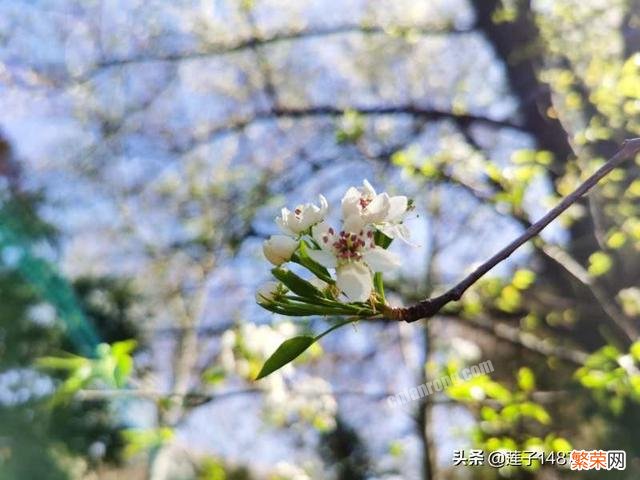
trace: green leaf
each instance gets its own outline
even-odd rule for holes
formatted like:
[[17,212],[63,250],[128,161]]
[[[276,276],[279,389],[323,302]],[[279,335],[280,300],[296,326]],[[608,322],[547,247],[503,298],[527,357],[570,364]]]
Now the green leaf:
[[551,418],[545,408],[538,404],[531,402],[524,402],[520,407],[522,415],[536,419],[539,422],[545,425],[549,424],[551,422]]
[[603,252],[598,251],[592,254],[589,258],[589,265],[588,270],[591,275],[596,276],[600,276],[605,274],[611,269],[613,262],[610,256]]
[[258,380],[274,372],[295,359],[311,346],[316,340],[316,338],[311,336],[298,336],[284,341],[266,361],[256,378]]
[[46,369],[69,370],[75,370],[89,364],[89,360],[85,358],[71,355],[68,357],[43,357],[36,359],[35,363],[38,367]]
[[299,255],[294,254],[291,260],[305,267],[317,277],[326,282],[331,284],[335,283],[327,269],[323,266],[313,260],[308,253],[309,248],[305,241],[301,241],[299,248]]
[[309,282],[303,279],[291,271],[279,268],[274,268],[272,271],[273,276],[284,284],[287,288],[301,297],[322,298],[324,297],[323,293],[312,284]]
[[506,388],[500,384],[496,382],[488,382],[485,388],[485,393],[491,398],[503,403],[509,402],[511,399],[511,392]]
[[518,372],[518,384],[521,390],[527,392],[531,392],[535,387],[535,377],[531,369],[527,367],[521,367]]
[[344,113],[340,120],[338,128],[336,132],[336,139],[338,143],[356,143],[362,136],[365,132],[365,124],[364,117],[357,111],[349,109],[344,112]]
[[120,388],[124,387],[130,375],[133,370],[133,361],[132,356],[124,355],[116,359],[116,367],[114,370],[113,375],[116,386]]
[[223,381],[226,377],[226,372],[222,367],[218,366],[214,366],[207,369],[202,375],[202,380],[208,384],[215,385]]
[[306,335],[294,337],[283,342],[267,360],[258,374],[255,380],[258,380],[272,373],[295,359],[311,346],[314,343],[331,332],[343,326],[355,322],[353,317],[332,326],[321,334],[314,337]]
[[567,452],[572,450],[572,446],[570,442],[562,437],[557,437],[559,438],[554,438],[551,442],[551,446],[552,450],[559,452]]
[[512,285],[519,290],[525,290],[531,286],[535,280],[536,275],[533,271],[525,269],[520,269],[515,272],[512,281]]
[[132,339],[127,340],[115,342],[111,345],[111,350],[113,355],[117,357],[121,355],[128,355],[134,351],[137,346],[137,341]]

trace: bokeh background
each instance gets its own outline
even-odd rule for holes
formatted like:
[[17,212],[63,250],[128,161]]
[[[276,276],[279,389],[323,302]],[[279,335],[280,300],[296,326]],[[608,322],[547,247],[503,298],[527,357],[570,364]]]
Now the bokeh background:
[[[302,331],[320,332],[332,318],[291,319],[272,314],[255,305],[254,290],[271,275],[260,248],[264,239],[278,231],[273,220],[281,207],[315,200],[322,192],[336,213],[345,188],[369,179],[379,191],[412,196],[417,207],[407,222],[416,246],[392,245],[403,258],[403,268],[386,276],[390,302],[406,305],[447,288],[523,230],[616,151],[623,139],[640,135],[640,3],[636,0],[0,0],[0,478],[10,480],[105,479],[198,480],[635,478],[639,477],[640,325],[640,179],[637,161],[613,172],[597,189],[435,319],[416,323],[366,322],[334,332],[292,365],[260,382],[250,381],[280,342]],[[627,469],[622,472],[572,472],[550,464],[501,468],[452,466],[454,450],[543,450],[547,456],[569,448],[627,450]],[[392,406],[385,399],[410,387],[489,359],[496,371],[408,405]]]

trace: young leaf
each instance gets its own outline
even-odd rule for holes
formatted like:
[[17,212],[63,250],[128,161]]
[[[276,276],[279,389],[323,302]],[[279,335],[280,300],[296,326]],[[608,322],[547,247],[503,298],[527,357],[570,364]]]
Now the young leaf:
[[320,279],[331,284],[335,283],[327,269],[323,266],[313,260],[308,254],[308,247],[305,241],[301,241],[299,248],[299,255],[294,255],[291,260],[301,265],[308,269],[311,272]]
[[354,322],[354,318],[350,318],[334,325],[321,334],[315,337],[306,335],[294,337],[283,342],[267,360],[258,374],[255,380],[258,380],[272,373],[292,361],[300,355],[314,343],[329,333],[343,326]]
[[300,355],[315,342],[316,338],[311,336],[298,336],[284,341],[278,348],[266,361],[256,378],[258,380],[272,373],[292,361]]
[[272,273],[276,279],[280,280],[289,290],[303,297],[317,297],[321,298],[324,297],[323,293],[312,284],[309,282],[303,279],[291,271],[279,268],[272,269]]
[[523,367],[518,370],[517,379],[520,389],[526,392],[531,392],[535,387],[535,377],[533,371],[529,368]]

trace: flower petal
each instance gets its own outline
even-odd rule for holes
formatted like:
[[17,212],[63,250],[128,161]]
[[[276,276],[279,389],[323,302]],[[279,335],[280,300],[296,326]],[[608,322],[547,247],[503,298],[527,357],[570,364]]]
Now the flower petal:
[[336,271],[337,277],[337,285],[340,290],[345,293],[350,300],[363,302],[368,300],[372,290],[372,275],[370,270],[362,262],[349,262],[338,267]]
[[290,220],[294,217],[291,213],[287,208],[281,208],[281,215],[275,219],[276,223],[280,227],[281,231],[287,235],[294,236],[297,234],[290,226]]
[[309,249],[307,253],[311,259],[323,266],[327,268],[335,268],[337,264],[337,260],[335,256],[331,252],[324,250],[313,250]]
[[362,190],[364,194],[368,196],[374,197],[376,196],[376,192],[374,188],[371,184],[367,179],[363,179],[363,186]]
[[335,239],[335,232],[327,222],[323,221],[312,227],[312,235],[313,239],[317,242],[320,247],[325,250],[332,250],[332,245]]
[[374,272],[382,272],[394,269],[401,265],[398,257],[393,253],[380,247],[375,247],[363,253],[363,259]]
[[360,214],[355,214],[344,218],[343,223],[343,230],[346,232],[358,232],[363,229],[366,224],[366,222]]
[[361,193],[354,187],[350,187],[347,191],[343,197],[341,202],[343,218],[347,218],[354,215],[359,215],[361,209],[359,204],[360,202]]
[[379,226],[379,230],[387,236],[394,239],[399,239],[409,245],[416,247],[418,245],[410,241],[410,233],[408,228],[403,224],[388,224],[380,227]]
[[387,216],[386,221],[394,223],[400,221],[402,217],[406,212],[408,207],[408,200],[406,196],[394,196],[389,198],[390,206]]
[[321,194],[319,196],[320,210],[319,210],[322,215],[323,215],[327,212],[328,208],[328,202],[325,197]]
[[378,223],[384,221],[388,214],[390,206],[388,194],[384,193],[375,197],[363,211],[363,218],[369,223]]

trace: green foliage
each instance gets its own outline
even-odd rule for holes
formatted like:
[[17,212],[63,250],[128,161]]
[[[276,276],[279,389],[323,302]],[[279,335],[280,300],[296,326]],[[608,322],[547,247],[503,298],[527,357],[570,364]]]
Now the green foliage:
[[196,480],[250,480],[253,478],[250,474],[248,469],[244,467],[234,467],[227,465],[221,460],[210,458],[206,458],[197,466],[197,475]]
[[[477,376],[465,381],[456,383],[446,389],[446,395],[468,406],[477,412],[480,421],[473,431],[472,437],[477,447],[489,451],[502,449],[511,450],[537,450],[545,452],[569,451],[571,447],[568,441],[555,435],[552,429],[552,417],[544,406],[534,400],[533,394],[536,390],[536,379],[533,371],[527,367],[522,367],[517,371],[515,388],[511,388],[492,379],[487,375]],[[459,364],[452,362],[445,371],[449,376],[460,368]],[[539,461],[532,466],[533,471],[540,467]],[[539,432],[547,432],[544,439],[539,436]]]
[[335,282],[326,268],[319,264],[309,257],[308,252],[309,247],[305,241],[300,241],[298,253],[293,255],[292,261],[299,264],[304,267],[321,280],[329,284],[335,284]]
[[348,109],[344,113],[340,120],[336,133],[336,139],[338,143],[356,143],[363,135],[365,131],[365,119],[360,113],[354,110]]
[[88,358],[71,354],[61,357],[43,357],[36,360],[35,365],[41,368],[51,370],[62,370],[66,372],[67,378],[58,389],[52,400],[55,403],[61,401],[67,401],[82,388],[104,386],[114,388],[120,388],[124,387],[133,369],[133,362],[132,353],[136,346],[136,341],[132,340],[126,341],[116,342],[111,345],[104,343],[99,345],[96,349],[96,358]]
[[157,449],[171,440],[174,436],[174,432],[171,428],[165,427],[160,428],[138,429],[139,428],[126,429],[121,432],[126,445],[124,454],[128,457],[132,457],[140,453],[152,450]]
[[[24,257],[24,263],[6,263],[0,255],[0,369],[20,379],[10,388],[22,392],[20,401],[0,404],[0,435],[3,439],[0,477],[9,479],[36,478],[59,480],[71,478],[70,466],[80,457],[90,465],[96,462],[117,462],[121,456],[122,440],[118,434],[119,424],[104,401],[81,402],[69,400],[63,403],[53,401],[69,384],[61,379],[71,370],[81,378],[85,360],[81,355],[82,346],[73,335],[75,325],[65,322],[62,318],[74,309],[82,311],[93,325],[97,334],[108,343],[137,336],[137,332],[130,320],[128,310],[133,297],[127,285],[107,278],[96,279],[82,278],[70,285],[51,267],[32,255]],[[54,230],[40,221],[36,213],[38,198],[24,195],[17,199],[10,199],[0,206],[0,216],[4,221],[0,230],[0,244],[7,241],[28,253],[32,244],[42,241],[55,243]],[[123,349],[117,349],[108,356],[114,363],[108,364],[106,356],[101,368],[105,372],[110,369],[115,383],[123,380],[131,366]],[[34,367],[36,358],[58,357],[50,363],[56,370],[37,371]],[[88,449],[92,444],[104,447],[103,455],[92,455]],[[72,352],[65,356],[59,356],[60,351]],[[50,275],[38,279],[39,274]]]
[[325,295],[311,283],[303,279],[294,273],[288,270],[280,268],[275,268],[271,270],[274,277],[279,280],[290,290],[301,297],[312,299],[320,299],[325,297]]
[[576,379],[585,387],[593,391],[596,401],[607,408],[615,415],[621,415],[628,401],[640,402],[640,342],[634,342],[628,352],[624,354],[617,348],[612,345],[605,346],[590,355],[585,365],[577,370],[575,374]]
[[287,340],[281,344],[278,348],[267,360],[255,379],[258,380],[272,373],[280,368],[296,359],[300,355],[316,341],[316,338],[311,336],[298,336]]
[[294,337],[283,342],[269,358],[265,362],[262,368],[258,374],[256,380],[263,378],[293,361],[303,353],[316,342],[329,333],[345,325],[353,323],[356,319],[352,318],[342,322],[338,323],[315,337],[306,335]]
[[610,256],[604,252],[598,251],[590,255],[589,260],[588,272],[595,277],[604,275],[612,269],[613,262]]

